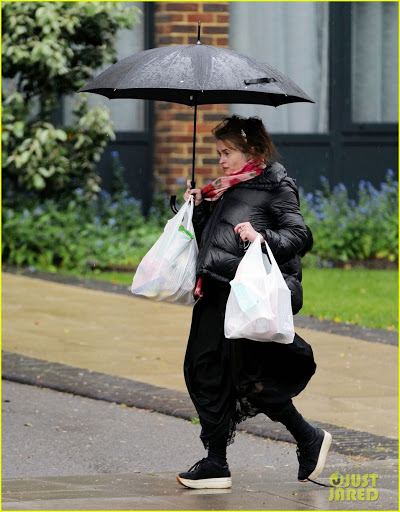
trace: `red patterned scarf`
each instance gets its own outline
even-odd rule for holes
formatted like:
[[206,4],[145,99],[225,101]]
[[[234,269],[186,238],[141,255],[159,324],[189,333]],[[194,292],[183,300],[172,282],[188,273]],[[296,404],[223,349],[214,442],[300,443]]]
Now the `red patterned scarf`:
[[259,160],[251,160],[236,172],[229,175],[220,177],[202,189],[201,193],[204,199],[208,201],[215,201],[220,198],[225,191],[232,186],[240,182],[249,180],[259,175],[266,166],[266,164]]

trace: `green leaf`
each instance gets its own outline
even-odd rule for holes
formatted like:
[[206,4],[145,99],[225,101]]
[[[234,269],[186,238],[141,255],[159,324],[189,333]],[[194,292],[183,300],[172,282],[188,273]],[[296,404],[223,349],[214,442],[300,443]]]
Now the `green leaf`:
[[54,173],[56,168],[52,167],[49,169],[43,168],[45,167],[40,167],[39,169],[38,167],[38,171],[43,177],[47,178],[51,177]]
[[21,138],[24,134],[25,123],[21,121],[18,121],[13,124],[13,131],[16,137]]
[[40,190],[44,189],[46,185],[45,181],[41,175],[39,174],[35,174],[33,177],[33,185],[35,189]]
[[18,168],[20,168],[25,165],[28,161],[31,155],[32,154],[28,151],[25,151],[20,155],[15,156],[16,166]]

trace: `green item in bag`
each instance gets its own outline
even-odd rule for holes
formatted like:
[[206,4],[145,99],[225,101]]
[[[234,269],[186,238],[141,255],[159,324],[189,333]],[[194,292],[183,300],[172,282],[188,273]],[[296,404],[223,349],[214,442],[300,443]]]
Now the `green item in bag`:
[[178,229],[178,231],[182,231],[183,232],[187,235],[192,239],[194,239],[194,235],[183,227],[181,224]]

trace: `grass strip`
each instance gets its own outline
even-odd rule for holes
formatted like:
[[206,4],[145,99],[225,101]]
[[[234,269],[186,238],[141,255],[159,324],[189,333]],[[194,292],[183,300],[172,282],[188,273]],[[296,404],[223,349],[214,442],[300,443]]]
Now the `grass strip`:
[[304,302],[301,314],[334,321],[390,330],[398,330],[398,272],[393,270],[341,269],[319,269],[305,268],[303,272]]
[[[303,272],[304,304],[300,314],[338,322],[396,331],[398,327],[398,272],[393,270],[345,269],[327,269],[305,268]],[[130,286],[133,278],[133,273],[123,272],[105,272],[95,271],[82,276],[124,285]]]

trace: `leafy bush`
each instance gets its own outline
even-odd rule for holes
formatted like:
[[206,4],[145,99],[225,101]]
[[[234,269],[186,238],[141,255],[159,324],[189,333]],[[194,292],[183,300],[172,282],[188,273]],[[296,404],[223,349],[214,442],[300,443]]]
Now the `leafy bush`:
[[18,211],[5,206],[2,211],[3,219],[2,254],[3,262],[19,266],[31,266],[41,269],[54,270],[58,269],[73,270],[83,273],[95,268],[103,269],[113,267],[122,267],[135,268],[148,250],[155,242],[161,233],[166,220],[167,210],[166,197],[164,211],[157,215],[153,214],[148,220],[143,216],[140,203],[123,192],[115,201],[106,191],[102,190],[98,200],[88,201],[84,198],[82,189],[78,188],[76,192],[76,199],[70,202],[64,207],[49,199],[39,206],[33,204]]
[[86,98],[80,98],[76,105],[75,114],[79,120],[73,128],[57,128],[51,123],[40,120],[32,123],[28,121],[32,106],[31,102],[26,103],[20,93],[13,93],[4,103],[3,112],[2,155],[4,188],[10,192],[19,192],[14,197],[24,202],[28,191],[31,196],[35,195],[41,199],[57,196],[70,196],[76,187],[83,188],[87,196],[94,195],[100,191],[100,177],[93,171],[104,148],[110,140],[115,138],[108,109],[104,107],[98,107],[88,110],[86,104]]
[[[114,176],[112,195],[102,189],[97,199],[88,199],[83,188],[75,188],[73,201],[47,199],[41,204],[34,198],[17,207],[3,206],[3,225],[2,250],[3,262],[20,266],[30,266],[51,270],[61,269],[85,272],[91,269],[125,268],[131,270],[136,268],[143,256],[159,237],[167,221],[172,215],[165,192],[159,186],[147,217],[143,215],[140,202],[129,196],[116,151],[112,156]],[[322,190],[306,194],[300,190],[302,207],[306,222],[312,230],[315,242],[312,254],[306,256],[305,263],[311,266],[333,266],[333,262],[377,258],[393,261],[398,257],[397,234],[398,230],[397,199],[397,183],[389,171],[385,180],[377,191],[370,183],[360,182],[357,201],[349,198],[346,188],[341,184],[331,190],[326,180],[322,179]],[[184,189],[183,184],[178,196],[178,203]]]
[[395,261],[398,257],[398,182],[394,180],[393,171],[388,170],[386,178],[378,190],[370,182],[360,181],[358,189],[357,199],[351,199],[345,186],[340,184],[331,189],[325,177],[321,178],[322,188],[314,193],[305,193],[300,189],[301,207],[305,220],[312,230],[314,238],[314,247],[312,252],[322,264],[332,262],[345,262],[352,260],[384,259],[390,261]]
[[[2,77],[7,79],[2,90],[3,108],[2,145],[3,189],[18,192],[12,199],[22,202],[28,197],[36,197],[41,201],[57,196],[72,198],[74,189],[80,186],[88,198],[100,192],[99,178],[94,171],[104,147],[114,136],[108,109],[104,107],[88,108],[86,99],[81,94],[76,102],[73,126],[59,128],[55,125],[54,116],[62,96],[76,93],[104,64],[116,61],[115,38],[118,29],[130,29],[137,20],[138,9],[123,2],[8,2],[2,4]],[[6,196],[5,202],[12,205]]]

